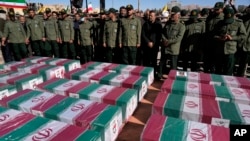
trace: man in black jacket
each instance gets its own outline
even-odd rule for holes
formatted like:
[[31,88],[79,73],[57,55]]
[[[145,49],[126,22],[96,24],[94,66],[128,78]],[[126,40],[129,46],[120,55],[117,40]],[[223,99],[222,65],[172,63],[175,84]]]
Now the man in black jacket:
[[144,54],[143,55],[143,62],[144,66],[152,67],[155,69],[155,73],[156,73],[157,65],[157,54],[158,54],[161,37],[161,32],[162,28],[161,23],[156,21],[156,12],[154,11],[150,11],[149,20],[144,23],[142,29],[142,45]]

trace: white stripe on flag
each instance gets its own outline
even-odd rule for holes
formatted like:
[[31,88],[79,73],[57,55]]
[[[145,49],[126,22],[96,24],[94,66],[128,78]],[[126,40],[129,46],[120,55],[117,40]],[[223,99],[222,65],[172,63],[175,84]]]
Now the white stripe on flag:
[[90,78],[95,75],[103,71],[101,70],[96,70],[98,69],[94,70],[90,70],[87,72],[83,74],[82,74],[79,76],[80,80],[87,82],[90,82]]
[[80,83],[81,83],[81,81],[73,80],[69,80],[69,81],[58,86],[53,89],[53,92],[57,94],[64,95],[66,95],[66,91],[76,85]]
[[125,119],[129,120],[127,119],[132,115],[135,110],[137,106],[137,101],[138,97],[137,99],[137,94],[135,95],[131,98],[127,104],[126,111]]
[[188,72],[187,74],[188,80],[194,82],[198,82],[200,78],[199,77],[199,73],[195,72]]
[[250,104],[250,99],[249,95],[245,90],[245,89],[231,87],[227,87],[231,93],[232,94],[232,98],[234,98],[236,102],[237,102],[237,101],[242,103],[245,104]]
[[68,69],[68,71],[70,71],[74,70],[78,68],[81,68],[81,66],[80,62],[76,61],[75,61],[71,63],[70,62]]
[[121,69],[121,73],[130,74],[132,70],[134,70],[137,66],[130,65],[126,65],[125,67]]
[[116,86],[120,87],[125,80],[131,76],[128,74],[120,74],[116,76],[110,80],[110,85],[115,86]]
[[206,124],[195,122],[190,121],[188,125],[188,130],[187,141],[212,141],[211,130],[210,132],[211,128],[210,130],[207,124]]
[[200,83],[190,82],[191,81],[186,81],[186,94],[189,96],[200,97],[201,93],[200,92]]
[[[200,121],[201,119],[202,114],[201,111],[202,106],[200,102],[200,99],[196,97],[192,97],[186,96],[183,98],[185,99],[183,105],[183,109],[180,109],[180,110],[182,113],[182,119],[184,119],[194,121]],[[181,111],[182,110],[184,111]]]
[[26,6],[26,3],[22,3],[10,2],[0,2],[0,4],[7,4],[5,5],[9,4],[8,5],[21,6]]
[[21,68],[18,68],[18,71],[28,73],[33,73],[32,70],[36,68],[44,65],[45,64],[39,64],[35,63],[37,64],[33,64],[29,66]]
[[54,78],[64,78],[65,70],[66,69],[62,66],[54,66],[56,67],[46,70],[47,78],[51,79]]
[[[41,60],[43,60],[48,58],[50,57],[39,57],[37,58],[31,59],[30,62],[33,63],[37,63]],[[44,62],[41,63],[46,64]]]
[[[86,100],[82,100],[81,98],[81,100],[77,100],[76,102],[71,105],[60,114],[58,116],[60,119],[60,121],[72,124],[74,124],[74,120],[82,113],[86,110],[93,104],[94,104],[94,102]],[[55,112],[54,114],[56,114]]]
[[30,134],[24,139],[22,140],[29,141],[47,141],[53,139],[53,137],[57,136],[57,134],[58,134],[62,131],[69,126],[69,125],[65,123],[52,120],[46,124],[42,126],[44,127],[40,128],[39,128],[35,131]]
[[110,63],[101,63],[93,68],[101,70],[105,69],[104,68],[109,66],[113,64]]
[[242,124],[250,124],[250,106],[249,105],[241,104],[236,104],[236,105],[238,108],[238,112],[240,116],[242,119],[242,121],[246,122]]
[[53,65],[57,65],[57,63],[67,60],[68,59],[56,59],[52,61],[47,62],[49,63],[47,64]]
[[11,62],[9,63],[4,65],[4,70],[11,70],[11,67],[21,64],[24,64],[24,62]]
[[0,113],[0,125],[6,123],[15,118],[20,114],[22,113],[22,112],[15,110],[10,109],[4,112]]
[[18,105],[22,111],[29,113],[32,113],[32,108],[41,103],[46,101],[54,96],[54,94],[46,92],[41,92],[40,94],[34,97],[30,97],[32,98],[26,100],[25,102],[21,103]]
[[5,83],[7,83],[7,80],[11,79],[15,77],[21,76],[22,75],[26,73],[19,72],[15,72],[9,75],[3,76],[0,78],[0,82]]
[[226,84],[225,83],[226,86],[235,87],[239,87],[239,82],[238,82],[236,77],[230,76],[222,76],[224,81]]
[[112,86],[106,85],[102,85],[95,90],[89,94],[89,99],[92,101],[100,102],[101,103],[104,96],[108,94],[110,92],[116,87]]

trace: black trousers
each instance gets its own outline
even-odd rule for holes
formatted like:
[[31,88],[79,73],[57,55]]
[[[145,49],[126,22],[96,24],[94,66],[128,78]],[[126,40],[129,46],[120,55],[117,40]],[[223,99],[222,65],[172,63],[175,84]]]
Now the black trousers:
[[137,51],[137,47],[135,46],[126,46],[122,47],[123,49],[123,58],[122,56],[123,60],[124,65],[125,64],[136,65],[136,59]]
[[216,54],[215,72],[216,74],[225,75],[233,75],[234,66],[235,62],[235,58],[234,54],[226,54],[228,55],[222,54]]
[[177,68],[178,59],[178,55],[172,55],[163,53],[162,52],[160,61],[159,66],[159,71],[158,76],[161,77],[162,77],[164,71],[166,67],[166,64],[167,60],[170,60],[170,69],[172,69],[176,70]]

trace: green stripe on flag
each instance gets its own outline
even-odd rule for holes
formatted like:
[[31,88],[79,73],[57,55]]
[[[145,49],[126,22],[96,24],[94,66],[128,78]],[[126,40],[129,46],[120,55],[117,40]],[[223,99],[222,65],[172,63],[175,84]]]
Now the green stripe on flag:
[[50,58],[49,60],[43,61],[46,63],[44,64],[51,65],[50,62],[52,62],[56,60],[58,60],[58,58]]
[[230,120],[230,124],[242,124],[243,121],[240,115],[238,115],[242,113],[239,113],[239,109],[237,108],[235,103],[221,102],[219,102],[221,114],[222,114],[222,118],[224,119],[228,119]]
[[75,141],[97,141],[101,140],[101,137],[99,132],[98,132],[87,130],[87,131],[80,135]]
[[148,77],[148,73],[149,75],[153,70],[153,68],[147,67],[143,67],[145,68],[141,71],[140,75],[146,77]]
[[114,70],[118,73],[121,73],[121,70],[127,66],[125,65],[119,65],[116,67],[112,69]]
[[101,84],[105,84],[110,85],[110,80],[111,80],[119,74],[116,73],[111,73],[101,79],[100,82]]
[[172,88],[170,89],[173,89],[169,92],[172,93],[182,95],[186,95],[184,93],[187,83],[187,81],[173,81]]
[[127,89],[127,90],[123,92],[124,93],[120,95],[115,101],[116,101],[116,105],[121,106],[122,106],[124,102],[128,102],[134,95],[137,95],[138,91],[133,89]]
[[218,86],[214,85],[214,87],[216,94],[217,97],[230,99],[231,102],[233,98],[231,94],[231,93],[228,88],[220,86]]
[[163,127],[163,131],[161,132],[161,136],[159,141],[184,141],[186,138],[186,132],[188,132],[187,127],[188,129],[188,122],[184,120],[174,119],[176,118],[167,117],[167,121],[165,123]]
[[53,92],[53,89],[58,86],[63,84],[69,81],[68,79],[58,79],[58,80],[52,83],[45,86],[44,85],[44,89],[48,90],[49,91]]
[[68,107],[79,100],[77,99],[68,97],[68,98],[65,99],[61,101],[61,102],[47,110],[47,111],[44,112],[44,116],[47,118],[56,120],[60,120],[58,115],[60,115],[65,109],[70,108]]
[[34,132],[38,129],[42,127],[42,126],[50,121],[50,120],[44,118],[38,117],[37,117],[33,119],[29,122],[25,124],[16,130],[13,131],[9,133],[4,136],[1,137],[0,140],[17,140],[21,141],[22,139],[26,137],[33,132]]
[[181,110],[183,107],[184,96],[177,95],[173,94],[169,94],[164,106],[164,115],[165,115],[177,118],[181,117]]
[[95,69],[97,66],[101,64],[101,62],[95,62],[91,64],[86,67],[90,69]]
[[90,71],[90,70],[85,69],[83,70],[82,70],[72,74],[71,77],[71,79],[78,80],[80,80],[80,77],[81,75],[86,73]]
[[142,85],[144,81],[147,83],[147,79],[144,77],[138,77],[139,79],[133,84],[133,88],[138,90],[141,89]]
[[24,102],[38,95],[44,93],[40,91],[31,91],[27,93],[11,101],[9,101],[7,105],[8,105],[8,107],[19,110],[19,105]]
[[211,74],[212,81],[215,82],[224,82],[223,77],[221,75]]
[[103,85],[96,84],[92,84],[83,89],[78,92],[80,98],[83,99],[90,99],[90,97],[89,97],[92,92],[96,90]]
[[34,74],[32,75],[31,75],[27,77],[20,79],[15,82],[17,89],[18,90],[23,90],[22,85],[23,83],[27,83],[31,80],[41,77],[42,77],[42,76],[38,74],[39,75]]
[[2,113],[8,110],[8,109],[0,106],[0,113]]

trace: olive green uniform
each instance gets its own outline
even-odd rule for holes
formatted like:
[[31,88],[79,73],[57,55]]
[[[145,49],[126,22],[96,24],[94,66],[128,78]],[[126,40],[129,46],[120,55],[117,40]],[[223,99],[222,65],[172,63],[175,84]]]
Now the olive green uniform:
[[27,49],[25,43],[25,41],[27,37],[25,31],[23,27],[19,21],[7,21],[4,27],[3,38],[6,38],[8,40],[9,46],[13,52],[14,58],[16,61],[20,61],[21,59],[26,58],[28,54]]
[[58,27],[57,20],[51,17],[50,17],[44,21],[45,25],[45,34],[46,40],[45,45],[45,49],[44,51],[46,56],[52,57],[54,54],[54,57],[58,58],[59,56],[59,47],[57,41],[58,38],[59,40],[59,31]]
[[115,51],[114,53],[114,48],[118,47],[117,46],[118,40],[117,42],[118,38],[118,26],[119,28],[118,22],[117,20],[113,21],[114,20],[110,20],[106,22],[104,26],[103,43],[106,43],[105,53],[105,57],[107,62],[113,62],[113,58]]
[[198,67],[196,62],[201,61],[202,53],[202,47],[204,44],[205,23],[205,22],[196,20],[198,21],[188,21],[186,24],[186,30],[183,39],[183,49],[182,49],[184,53],[183,64],[183,70],[186,71],[187,71],[188,63],[188,61],[191,61],[191,71],[197,71]]
[[42,51],[44,48],[44,43],[41,39],[45,37],[44,26],[43,21],[37,16],[36,15],[33,19],[29,18],[28,18],[26,23],[27,31],[27,38],[29,38],[31,39],[31,43],[32,51],[33,51],[35,56],[39,56],[43,55]]
[[[224,22],[224,20],[219,22],[217,26],[214,30],[215,34],[214,38],[216,42],[215,43],[216,63],[215,68],[216,66],[215,72],[218,74],[231,75],[233,74],[234,62],[234,55],[237,50],[237,43],[242,41],[245,40],[246,36],[246,30],[244,26],[242,21],[237,19],[232,19],[234,20],[233,22],[228,24]],[[227,34],[229,34],[232,38],[232,40],[228,40],[224,41],[218,40],[219,37],[222,37],[226,35]]]
[[88,62],[92,60],[93,54],[92,49],[93,51],[92,47],[93,39],[92,41],[93,37],[93,32],[94,26],[92,22],[86,21],[82,23],[79,26],[80,33],[79,35],[80,45],[81,43],[80,48],[80,58],[81,64],[87,63]]
[[61,55],[64,58],[74,59],[76,58],[76,54],[73,42],[72,43],[68,42],[71,40],[73,41],[74,37],[73,21],[68,17],[63,20],[60,20],[59,23],[59,31],[60,39],[62,40]]
[[121,19],[119,27],[119,43],[122,44],[123,52],[123,63],[126,64],[130,64],[134,65],[136,64],[137,44],[141,44],[141,28],[142,28],[140,19],[139,19],[134,16],[130,19],[131,18],[125,18]]

